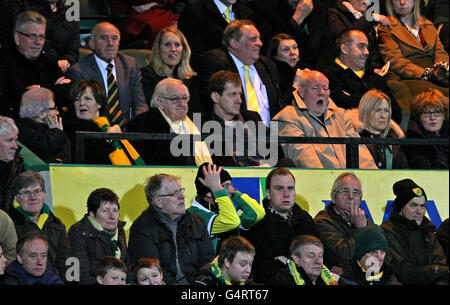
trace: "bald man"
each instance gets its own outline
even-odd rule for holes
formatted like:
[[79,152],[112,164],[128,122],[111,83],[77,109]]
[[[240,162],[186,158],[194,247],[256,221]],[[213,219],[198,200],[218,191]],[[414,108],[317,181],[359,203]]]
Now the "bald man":
[[[325,75],[318,71],[304,71],[299,79],[296,92],[294,90],[294,100],[292,105],[287,106],[274,117],[274,120],[279,122],[279,136],[310,137],[359,137],[358,133],[354,130],[351,124],[351,119],[347,115],[344,109],[337,107],[329,97],[329,82]],[[285,156],[290,157],[297,167],[308,168],[346,168],[346,152],[344,144],[314,144],[302,143],[300,144],[283,144],[282,146]],[[359,145],[359,168],[377,168],[370,154],[365,145]]]
[[[76,81],[82,79],[95,79],[107,89],[107,77],[108,73],[107,68],[108,64],[113,64],[112,70],[118,87],[119,101],[121,107],[124,123],[137,114],[143,113],[149,109],[148,105],[146,104],[141,81],[141,74],[136,62],[135,58],[118,53],[120,42],[120,33],[116,26],[107,22],[101,22],[94,26],[91,32],[91,38],[89,42],[89,47],[93,50],[93,54],[87,55],[76,64],[70,67],[66,74],[71,80]],[[105,92],[108,97],[108,91]]]

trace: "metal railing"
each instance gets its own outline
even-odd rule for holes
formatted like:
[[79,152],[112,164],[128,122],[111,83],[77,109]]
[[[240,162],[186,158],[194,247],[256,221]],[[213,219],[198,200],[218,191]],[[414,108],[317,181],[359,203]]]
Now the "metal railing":
[[[313,144],[342,144],[346,145],[346,168],[359,168],[359,154],[358,145],[363,144],[407,145],[438,145],[449,146],[449,139],[427,139],[405,138],[401,139],[385,138],[363,138],[331,137],[277,137],[275,141],[268,136],[264,137],[249,136],[245,138],[244,145],[248,142],[265,140],[266,143],[285,144],[298,144],[302,143]],[[176,137],[182,140],[189,140],[191,144],[195,141],[208,139],[214,141],[225,141],[224,137],[216,136],[211,136],[210,134],[194,135],[163,134],[159,133],[149,134],[151,133],[114,133],[92,132],[76,132],[76,163],[80,164],[84,164],[85,146],[85,141],[89,139],[95,139],[116,140],[123,139],[135,141],[170,141]]]

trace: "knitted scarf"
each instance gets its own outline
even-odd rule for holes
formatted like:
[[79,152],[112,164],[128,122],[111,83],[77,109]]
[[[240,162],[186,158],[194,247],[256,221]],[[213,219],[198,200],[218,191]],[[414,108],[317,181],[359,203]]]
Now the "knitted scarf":
[[[146,165],[138,153],[130,143],[126,140],[113,140],[112,143],[116,150],[109,154],[109,157],[113,165],[132,165],[129,158],[130,156],[135,165]],[[107,129],[110,125],[106,117],[98,117],[91,120],[95,123],[101,128],[104,133]]]
[[[210,268],[213,275],[226,285],[232,285],[230,281],[225,277],[222,272],[218,265],[218,255],[210,264]],[[245,282],[242,282],[238,285],[245,285]]]
[[[305,281],[301,276],[297,269],[296,265],[294,261],[289,259],[288,261],[288,265],[290,273],[293,277],[297,285],[306,285]],[[323,281],[324,281],[326,285],[338,285],[337,281],[325,265],[323,265],[322,268],[321,277]]]
[[[42,230],[44,225],[48,218],[51,212],[49,207],[48,205],[44,203],[37,222],[37,226]],[[15,209],[19,212],[27,219],[33,222],[34,222],[31,216],[24,210],[23,209],[18,202],[14,200],[13,205]]]

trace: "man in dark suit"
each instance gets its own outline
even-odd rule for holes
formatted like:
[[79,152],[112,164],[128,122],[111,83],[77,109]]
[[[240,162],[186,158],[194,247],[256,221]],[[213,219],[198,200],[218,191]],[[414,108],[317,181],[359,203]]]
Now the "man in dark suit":
[[[223,48],[215,49],[202,53],[198,62],[194,63],[194,67],[199,75],[201,86],[204,90],[201,94],[205,105],[209,99],[208,82],[212,74],[220,70],[225,70],[238,73],[241,79],[244,94],[241,95],[243,101],[242,106],[243,108],[258,112],[266,126],[269,126],[270,119],[284,107],[280,101],[278,93],[278,75],[276,66],[271,60],[264,56],[260,55],[260,51],[262,44],[258,30],[250,20],[235,20],[228,25],[224,31],[222,43]],[[250,81],[246,81],[246,68],[250,76]],[[251,95],[247,89],[250,85],[254,91]],[[255,99],[249,103],[249,95]]]
[[244,19],[253,20],[254,16],[253,12],[247,5],[236,0],[201,0],[190,4],[181,12],[178,22],[178,27],[186,37],[194,57],[205,51],[221,47],[222,34],[228,23],[237,19]]
[[[107,22],[103,22],[96,25],[92,30],[89,46],[95,52],[85,57],[78,63],[70,67],[66,73],[69,78],[75,81],[82,79],[92,79],[96,80],[108,88],[108,72],[107,68],[108,64],[113,64],[112,70],[118,89],[119,102],[121,107],[123,122],[125,122],[135,115],[146,111],[149,109],[146,103],[142,87],[140,71],[134,58],[129,56],[118,53],[120,41],[120,31],[112,24]],[[108,97],[108,90],[105,90]]]

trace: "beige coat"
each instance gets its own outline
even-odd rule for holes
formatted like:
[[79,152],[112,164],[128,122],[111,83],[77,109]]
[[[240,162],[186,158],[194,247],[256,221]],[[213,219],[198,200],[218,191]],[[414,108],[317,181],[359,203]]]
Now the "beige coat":
[[390,61],[390,72],[389,77],[397,80],[404,79],[420,79],[425,70],[424,68],[433,66],[436,63],[441,61],[445,62],[449,62],[449,57],[440,41],[435,27],[432,22],[424,18],[420,19],[419,24],[420,30],[426,43],[425,47],[416,39],[398,19],[391,17],[389,19],[392,25],[391,29],[384,26],[379,25],[379,34],[380,38],[379,49],[382,56],[385,62]]
[[[343,108],[338,108],[330,98],[325,117],[325,125],[316,117],[309,113],[305,104],[298,94],[294,91],[294,104],[287,106],[274,117],[274,120],[279,122],[279,136],[312,137],[359,137],[359,134],[352,128],[352,121]],[[291,159],[297,167],[308,168],[346,168],[346,150],[344,144],[282,144],[284,154]],[[360,168],[364,168],[377,169],[374,160],[365,145],[359,145],[359,160]]]

